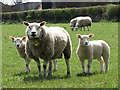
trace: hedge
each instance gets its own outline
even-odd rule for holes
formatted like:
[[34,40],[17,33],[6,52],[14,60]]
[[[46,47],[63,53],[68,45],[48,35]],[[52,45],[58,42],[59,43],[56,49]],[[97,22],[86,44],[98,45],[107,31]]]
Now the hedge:
[[73,18],[79,16],[90,16],[94,22],[95,21],[108,20],[120,21],[118,17],[119,17],[118,11],[120,11],[120,6],[118,5],[108,4],[110,5],[100,6],[85,7],[77,8],[72,8],[56,9],[52,9],[38,10],[34,10],[19,12],[14,12],[2,13],[2,21],[5,22],[19,22],[24,21],[35,22],[39,22],[45,20],[43,21],[52,22],[68,22]]

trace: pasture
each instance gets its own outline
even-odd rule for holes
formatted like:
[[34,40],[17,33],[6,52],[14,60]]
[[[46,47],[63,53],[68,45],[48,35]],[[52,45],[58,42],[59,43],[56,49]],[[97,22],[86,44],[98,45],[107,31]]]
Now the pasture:
[[[57,66],[58,70],[55,72],[53,72],[51,77],[43,78],[38,77],[38,69],[35,61],[33,60],[32,59],[30,64],[31,72],[27,74],[25,74],[25,63],[23,59],[18,56],[16,49],[13,43],[9,38],[9,36],[19,37],[24,36],[25,36],[25,32],[26,26],[22,25],[21,23],[15,24],[7,24],[9,23],[2,24],[2,87],[5,88],[118,88],[118,23],[106,22],[99,22],[95,23],[95,21],[92,25],[92,28],[91,26],[90,31],[80,31],[71,31],[69,25],[69,23],[55,23],[57,24],[50,23],[46,23],[46,26],[58,26],[62,27],[66,29],[70,35],[72,42],[72,56],[70,59],[71,75],[67,77],[67,73],[66,66],[64,58],[57,60]],[[77,38],[76,34],[82,34],[80,35],[87,34],[94,34],[94,37],[89,40],[104,40],[109,44],[110,48],[110,56],[109,69],[108,73],[100,73],[100,65],[98,61],[97,60],[93,60],[91,67],[91,74],[84,73],[83,75],[82,71],[82,67],[80,62],[77,56],[76,51],[78,44],[79,39]],[[87,59],[85,62],[86,70],[87,72]],[[41,61],[41,64],[43,64],[43,60],[39,60]],[[42,66],[42,70],[43,72],[43,68]]]

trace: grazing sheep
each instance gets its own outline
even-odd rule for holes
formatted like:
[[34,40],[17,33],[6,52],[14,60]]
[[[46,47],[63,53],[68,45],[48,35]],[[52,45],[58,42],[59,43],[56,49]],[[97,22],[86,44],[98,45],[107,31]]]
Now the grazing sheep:
[[10,38],[13,42],[14,41],[15,46],[20,57],[24,59],[26,64],[26,73],[29,72],[30,72],[29,64],[30,62],[30,57],[29,59],[25,53],[25,42],[23,40],[27,39],[25,38],[27,37],[17,38],[10,36]]
[[52,74],[51,71],[52,64],[51,60],[53,60],[59,57],[61,54],[62,52],[64,55],[67,67],[67,74],[70,74],[70,70],[69,59],[71,56],[72,49],[71,44],[71,40],[69,35],[66,30],[60,27],[46,27],[45,24],[47,22],[42,21],[44,22],[38,23],[33,23],[23,22],[23,24],[27,26],[26,33],[26,34],[28,38],[28,39],[26,43],[26,52],[28,56],[32,59],[33,58],[37,63],[39,71],[39,76],[43,75],[42,74],[41,71],[41,67],[39,59],[40,58],[44,60],[43,68],[44,70],[44,77],[46,77],[46,67],[49,60],[49,65],[48,76]]
[[88,39],[94,36],[94,34],[86,35],[78,35],[80,34],[76,35],[79,37],[77,38],[80,38],[77,50],[77,54],[82,64],[82,68],[84,73],[85,71],[85,65],[84,60],[87,59],[88,59],[88,73],[91,73],[90,68],[91,68],[91,64],[93,59],[98,59],[98,60],[100,63],[101,68],[101,72],[104,72],[103,63],[103,58],[106,66],[105,72],[108,72],[109,60],[110,53],[110,49],[108,45],[105,41],[101,40],[88,41],[90,40]]
[[88,17],[77,17],[71,20],[70,23],[71,30],[73,31],[75,27],[76,31],[80,30],[79,29],[79,27],[81,27],[81,31],[82,31],[82,27],[84,27],[84,32],[85,30],[85,26],[87,26],[89,32],[89,29],[92,23],[92,19],[91,18],[87,16]]

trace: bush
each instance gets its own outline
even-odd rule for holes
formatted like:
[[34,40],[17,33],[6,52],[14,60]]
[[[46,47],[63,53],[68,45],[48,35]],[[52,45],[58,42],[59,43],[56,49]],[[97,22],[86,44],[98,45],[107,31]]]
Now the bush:
[[73,18],[80,16],[89,16],[91,17],[93,21],[109,20],[119,21],[118,18],[118,9],[120,12],[120,6],[111,4],[110,5],[102,6],[95,6],[89,7],[75,8],[71,8],[57,9],[53,9],[37,10],[32,10],[20,12],[14,13],[16,12],[9,13],[11,12],[7,13],[3,13],[2,15],[3,19],[2,17],[3,22],[7,22],[12,21],[12,22],[19,21],[17,22],[22,21],[26,21],[26,20],[30,22],[40,22],[44,20],[44,21],[51,22],[68,22]]
[[118,13],[120,10],[120,6],[116,5],[113,5],[111,4],[107,6],[106,15],[108,20],[117,20],[118,22]]

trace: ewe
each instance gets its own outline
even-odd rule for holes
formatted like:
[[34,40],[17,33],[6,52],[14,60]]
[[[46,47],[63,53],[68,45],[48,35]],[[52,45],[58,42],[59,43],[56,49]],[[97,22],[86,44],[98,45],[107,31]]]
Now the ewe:
[[73,31],[75,27],[76,31],[78,31],[81,26],[81,30],[82,32],[82,27],[84,27],[84,32],[85,30],[85,26],[87,26],[89,32],[89,29],[92,23],[92,19],[90,17],[86,16],[87,17],[77,17],[71,20],[70,22],[70,26],[72,31]]
[[26,33],[26,34],[28,38],[28,40],[26,42],[26,50],[25,50],[27,55],[32,59],[34,59],[37,63],[39,72],[39,76],[41,76],[42,75],[40,62],[39,59],[40,58],[44,60],[43,68],[44,70],[44,77],[46,77],[46,70],[47,64],[49,61],[49,65],[48,76],[52,74],[51,70],[52,64],[51,60],[53,60],[59,57],[61,54],[62,52],[64,55],[67,67],[67,74],[70,74],[70,70],[69,59],[71,56],[72,51],[71,40],[69,35],[65,29],[60,27],[46,27],[45,24],[47,22],[42,21],[44,22],[38,23],[33,23],[23,22],[23,24],[27,26]]

